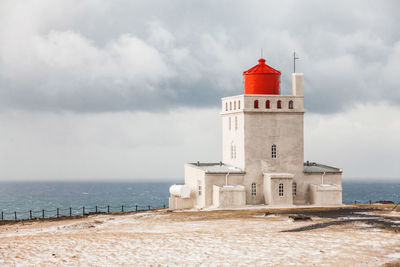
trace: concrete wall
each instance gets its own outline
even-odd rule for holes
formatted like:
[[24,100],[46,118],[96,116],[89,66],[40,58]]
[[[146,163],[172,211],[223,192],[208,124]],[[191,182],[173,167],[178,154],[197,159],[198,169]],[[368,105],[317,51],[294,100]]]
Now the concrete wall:
[[312,184],[316,184],[316,185],[324,183],[325,184],[331,184],[335,185],[342,186],[342,173],[326,173],[322,179],[322,173],[303,173],[303,179],[297,181],[297,194],[294,200],[294,204],[312,204],[310,186]]
[[236,207],[238,207],[246,205],[246,198],[245,193],[246,195],[245,189],[244,187],[240,185],[234,186],[224,186],[220,187],[215,185],[213,187],[213,206],[221,208]]
[[[205,172],[200,169],[192,167],[189,165],[185,165],[184,169],[185,173],[185,185],[187,185],[191,190],[191,198],[194,199],[194,207],[199,208],[205,207],[206,200],[204,192],[205,186]],[[199,185],[203,186],[202,187],[202,193],[200,196],[198,190]]]
[[[273,114],[253,113],[245,113],[245,119],[246,123],[245,128],[245,165],[246,175],[244,181],[244,185],[250,190],[251,183],[254,182],[258,185],[262,185],[264,172],[291,173],[295,175],[294,179],[298,180],[302,178],[303,170],[303,114],[291,114],[281,113]],[[248,202],[252,204],[259,204],[264,202],[262,193],[255,199],[247,197]],[[276,145],[277,149],[277,154],[276,158],[272,158],[271,153],[271,149],[272,145]]]
[[[211,206],[213,203],[213,186],[215,185],[221,187],[225,185],[226,178],[226,174],[212,174],[206,173],[205,176],[205,181],[206,189],[204,197],[205,195],[205,206]],[[230,174],[228,177],[228,185],[242,185],[243,181],[243,175],[241,174]]]
[[194,199],[192,198],[181,198],[174,196],[170,196],[169,199],[169,209],[172,210],[189,209],[194,208]]
[[[205,171],[187,164],[185,167],[185,183],[191,190],[191,196],[194,200],[194,208],[202,208],[210,206],[213,204],[213,185],[221,186],[225,185],[226,179],[226,174],[221,173],[221,174],[210,173],[206,173]],[[228,174],[228,185],[241,185],[243,182],[243,174]],[[198,185],[202,185],[202,193],[203,194],[199,195]]]
[[271,181],[270,177],[266,176],[264,176],[263,181],[263,188],[264,204],[268,205],[269,204],[272,202],[272,199],[271,194],[272,196],[271,187]]
[[[244,112],[237,112],[229,114],[222,115],[222,137],[223,135],[222,144],[222,161],[226,164],[234,166],[239,168],[244,169],[244,116]],[[236,152],[234,153],[234,157],[232,157],[232,145],[236,148]],[[231,129],[229,129],[229,120],[231,120]]]
[[[293,177],[271,177],[265,174],[264,179],[264,188],[265,204],[270,205],[293,205],[292,189],[292,185]],[[279,184],[283,184],[283,196],[279,196]]]
[[330,185],[326,184],[320,185],[311,184],[310,187],[310,203],[314,205],[341,205],[342,203],[342,189],[340,186],[336,185]]
[[[281,95],[240,95],[222,99],[222,113],[223,153],[223,161],[240,168],[244,169],[246,172],[243,183],[246,189],[246,200],[247,204],[260,204],[264,203],[263,184],[263,172],[280,172],[291,173],[295,174],[294,181],[301,180],[303,175],[304,150],[303,135],[303,117],[304,113],[303,96]],[[239,129],[236,131],[229,130],[229,117],[235,117],[236,115],[239,119]],[[234,161],[230,159],[232,141],[237,147],[237,157]],[[241,101],[241,109],[230,110],[230,103]],[[271,158],[271,148],[274,143],[277,147],[277,158]],[[257,188],[257,196],[251,196],[251,184],[256,182]],[[254,100],[259,100],[259,109],[254,109]],[[270,99],[270,109],[265,109],[265,101]],[[294,101],[294,109],[288,109],[289,101]],[[276,104],[278,100],[282,100],[282,108],[278,109]],[[299,200],[304,202],[306,200],[301,199],[304,195],[300,195]],[[228,104],[228,110],[226,110],[226,104]]]

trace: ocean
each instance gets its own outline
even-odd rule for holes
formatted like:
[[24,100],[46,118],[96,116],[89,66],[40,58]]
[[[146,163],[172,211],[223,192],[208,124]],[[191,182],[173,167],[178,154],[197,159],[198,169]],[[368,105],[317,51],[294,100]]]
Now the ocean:
[[[120,182],[0,182],[0,212],[3,212],[3,219],[13,219],[16,211],[18,219],[28,219],[32,210],[32,217],[41,217],[45,209],[45,217],[57,217],[57,208],[59,208],[59,216],[72,214],[75,215],[82,214],[84,206],[85,208],[85,213],[91,212],[95,212],[97,206],[98,211],[121,211],[123,206],[124,211],[136,210],[136,204],[139,209],[144,209],[168,206],[169,186],[183,181],[170,181],[166,182],[129,182],[124,183]],[[373,202],[381,200],[393,201],[396,203],[400,203],[400,182],[375,182],[343,181],[343,203],[354,203],[355,199],[359,203],[367,203],[371,200]]]

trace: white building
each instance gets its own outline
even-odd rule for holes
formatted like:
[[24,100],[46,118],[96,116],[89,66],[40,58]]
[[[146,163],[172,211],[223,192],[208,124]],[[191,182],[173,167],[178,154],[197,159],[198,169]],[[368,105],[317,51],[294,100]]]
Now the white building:
[[221,114],[222,118],[222,161],[218,163],[186,163],[185,168],[185,185],[174,185],[170,187],[169,209],[205,208],[210,206],[223,208],[262,204],[269,205],[333,205],[342,204],[341,169],[336,168],[312,162],[304,162],[304,139],[303,120],[305,111],[304,106],[303,73],[292,73],[292,95],[280,95],[280,72],[266,65],[264,59],[260,59],[259,64],[244,73],[244,94],[230,97],[222,98]]

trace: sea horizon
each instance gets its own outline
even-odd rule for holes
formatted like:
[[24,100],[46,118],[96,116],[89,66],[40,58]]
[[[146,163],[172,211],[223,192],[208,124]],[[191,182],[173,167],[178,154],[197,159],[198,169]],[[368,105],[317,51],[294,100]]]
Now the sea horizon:
[[[0,181],[0,212],[5,213],[5,219],[8,217],[12,218],[15,210],[20,218],[28,218],[30,210],[37,214],[32,215],[39,217],[43,209],[50,212],[45,215],[51,217],[56,215],[56,209],[58,208],[68,215],[70,207],[73,214],[82,214],[82,209],[84,206],[87,212],[94,212],[97,206],[98,211],[107,211],[107,207],[110,211],[135,210],[137,205],[140,209],[168,207],[169,187],[173,184],[183,183],[183,179],[172,179],[160,181],[155,180],[117,181]],[[346,179],[343,179],[343,194],[342,199],[343,203],[366,203],[380,201],[392,201],[395,203],[400,203],[400,182],[395,179],[386,179],[382,178],[378,180]]]
[[[180,183],[184,183],[184,177],[180,178],[127,178],[103,178],[89,179],[85,178],[57,179],[58,180],[50,179],[4,179],[0,179],[0,183],[25,183],[29,182],[38,183],[42,182],[57,183],[59,182],[64,183],[81,183],[79,182],[86,183],[140,183],[150,183],[165,182]],[[398,177],[343,177],[341,182],[361,182],[366,183],[371,182],[375,183],[378,182],[387,183],[391,183],[400,182],[400,176]]]

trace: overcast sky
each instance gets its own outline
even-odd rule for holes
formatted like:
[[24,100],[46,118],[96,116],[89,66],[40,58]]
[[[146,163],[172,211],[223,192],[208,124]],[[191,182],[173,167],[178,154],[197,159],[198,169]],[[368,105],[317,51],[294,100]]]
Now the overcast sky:
[[297,71],[305,73],[305,159],[343,168],[345,179],[356,177],[374,178],[400,177],[400,59],[399,1],[148,1],[52,0],[25,1],[1,0],[0,5],[0,180],[124,180],[147,179],[183,179],[183,163],[190,161],[219,161],[221,157],[220,98],[243,93],[242,72],[257,64],[261,48],[268,64],[282,72],[281,85],[283,94],[290,94],[293,48],[298,54]]

